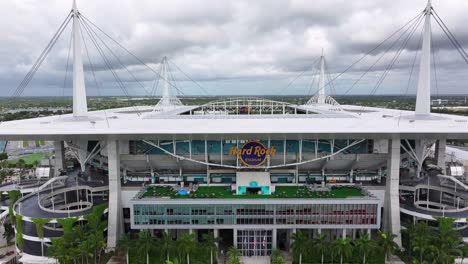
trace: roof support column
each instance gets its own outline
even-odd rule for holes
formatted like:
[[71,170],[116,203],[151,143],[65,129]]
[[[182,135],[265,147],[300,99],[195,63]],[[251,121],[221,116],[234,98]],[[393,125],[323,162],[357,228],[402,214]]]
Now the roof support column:
[[60,170],[63,170],[65,167],[65,157],[64,142],[62,141],[54,141],[55,160],[54,173],[54,177],[56,177],[60,175]]
[[445,166],[446,152],[446,139],[440,139],[436,141],[435,150],[435,158],[437,162],[437,166],[441,168],[442,168],[442,173],[445,174],[446,174]]
[[113,250],[116,246],[117,240],[119,239],[121,234],[123,231],[123,220],[121,201],[121,192],[120,169],[120,164],[119,145],[118,141],[114,140],[109,140],[107,143],[108,160],[109,182],[109,201],[108,224],[108,233],[107,248]]
[[389,139],[389,147],[387,163],[387,175],[386,184],[384,214],[384,232],[390,232],[396,235],[395,241],[401,248],[401,236],[400,215],[399,192],[399,179],[400,175],[399,171],[400,167],[400,138],[394,139]]

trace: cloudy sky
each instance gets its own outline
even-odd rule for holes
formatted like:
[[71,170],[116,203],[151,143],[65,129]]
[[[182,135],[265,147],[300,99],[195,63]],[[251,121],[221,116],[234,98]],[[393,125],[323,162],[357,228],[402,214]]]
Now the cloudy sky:
[[[317,89],[316,67],[314,63],[324,50],[330,79],[335,79],[332,86],[327,86],[327,93],[342,94],[414,94],[417,81],[420,40],[423,25],[416,20],[391,38],[378,49],[337,78],[339,74],[403,25],[423,11],[426,0],[255,0],[178,0],[166,1],[144,0],[78,0],[78,7],[83,15],[157,72],[162,57],[168,57],[175,92],[185,95],[260,95],[315,94]],[[70,10],[72,0],[0,0],[0,9],[4,11],[0,19],[0,96],[11,96]],[[88,95],[122,95],[126,93],[137,96],[151,93],[157,76],[139,61],[132,57],[106,36],[94,29],[98,34],[95,38],[124,87],[116,81],[87,33],[83,30],[83,38],[90,57],[83,49]],[[432,77],[432,94],[468,94],[468,67],[435,22],[432,22],[435,66]],[[70,23],[22,95],[71,95],[70,68],[66,74],[71,28]],[[433,5],[439,15],[464,47],[468,47],[468,0],[434,0]],[[399,56],[380,84],[379,80],[397,54]],[[156,95],[162,89],[156,88]]]

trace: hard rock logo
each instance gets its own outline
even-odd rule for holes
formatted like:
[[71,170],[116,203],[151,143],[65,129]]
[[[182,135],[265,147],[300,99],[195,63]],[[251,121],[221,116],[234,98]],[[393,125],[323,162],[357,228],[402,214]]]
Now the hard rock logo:
[[231,147],[230,151],[230,155],[235,155],[239,157],[243,164],[250,167],[254,167],[262,165],[266,160],[268,156],[272,156],[276,155],[276,151],[275,147],[267,148],[259,141],[248,141],[240,148],[234,147],[236,146]]

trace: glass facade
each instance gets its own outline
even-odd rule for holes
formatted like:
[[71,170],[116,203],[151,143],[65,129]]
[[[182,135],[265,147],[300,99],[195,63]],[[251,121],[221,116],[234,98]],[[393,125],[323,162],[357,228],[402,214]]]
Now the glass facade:
[[180,225],[180,228],[196,225],[206,226],[213,225],[277,225],[275,226],[289,225],[378,225],[379,207],[378,203],[358,204],[340,204],[338,200],[337,203],[329,204],[298,204],[294,205],[288,204],[213,204],[206,203],[202,204],[133,204],[133,220],[132,224],[143,228],[164,228],[165,225]]
[[[313,139],[309,140],[302,140],[302,147],[300,147],[301,140],[286,140],[286,143],[282,140],[270,140],[270,146],[275,148],[278,153],[284,153],[285,152],[290,154],[299,153],[300,149],[302,153],[306,154],[307,153],[312,154],[316,152],[319,153],[331,153],[333,147],[333,152],[339,151],[347,146],[355,140],[336,140],[332,142],[328,140],[318,140]],[[193,155],[205,154],[205,142],[201,140],[194,140],[190,141],[175,142],[175,146],[173,141],[160,142],[160,147],[165,150],[172,153],[175,151],[176,155],[186,156],[190,153]],[[209,154],[223,154],[229,157],[229,154],[231,147],[241,147],[246,140],[228,140],[216,141],[208,140],[206,143],[206,152]],[[130,147],[130,154],[147,154],[151,155],[166,154],[161,150],[142,141],[129,141]],[[347,148],[344,152],[344,154],[361,154],[370,152],[369,144],[373,144],[371,140],[367,140]],[[268,146],[268,140],[259,140],[266,146]]]
[[237,247],[240,251],[242,256],[267,256],[271,255],[272,245],[272,230],[237,230],[237,242],[236,240]]

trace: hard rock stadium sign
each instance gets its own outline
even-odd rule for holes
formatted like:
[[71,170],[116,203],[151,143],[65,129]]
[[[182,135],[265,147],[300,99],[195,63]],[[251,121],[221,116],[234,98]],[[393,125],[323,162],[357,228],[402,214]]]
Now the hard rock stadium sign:
[[268,156],[272,156],[276,155],[276,151],[275,147],[267,148],[259,141],[248,141],[240,148],[234,147],[236,146],[231,147],[230,151],[230,155],[234,156],[238,156],[242,163],[246,166],[251,167],[255,167],[260,166],[265,163]]

